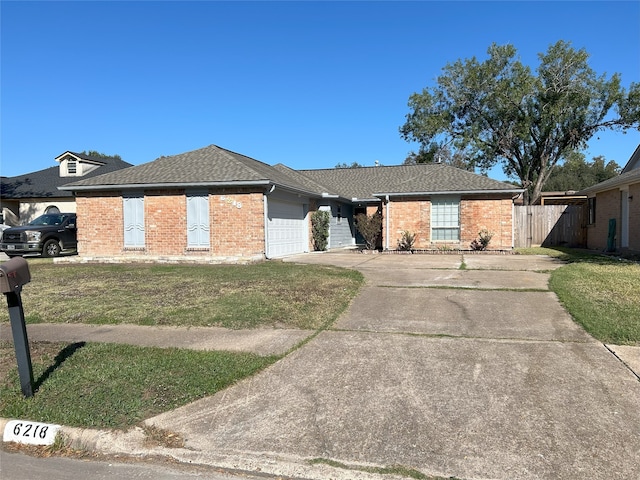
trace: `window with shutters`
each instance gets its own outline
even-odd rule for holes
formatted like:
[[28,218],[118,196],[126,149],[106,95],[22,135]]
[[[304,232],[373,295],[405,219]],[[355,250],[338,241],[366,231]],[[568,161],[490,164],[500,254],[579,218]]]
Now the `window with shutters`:
[[144,211],[144,197],[141,193],[140,195],[131,195],[123,197],[124,238],[124,247],[127,248],[139,249],[144,248],[145,244]]
[[431,206],[431,240],[435,242],[442,241],[451,241],[455,242],[460,240],[460,197],[453,196],[432,197]]
[[198,194],[188,194],[186,198],[187,202],[187,248],[209,248],[210,244],[209,197],[205,192]]

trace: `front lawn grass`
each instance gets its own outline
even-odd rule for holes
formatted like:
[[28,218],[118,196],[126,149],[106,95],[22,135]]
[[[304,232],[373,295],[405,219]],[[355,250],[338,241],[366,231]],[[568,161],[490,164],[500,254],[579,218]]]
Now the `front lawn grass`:
[[[31,282],[24,286],[22,297],[27,323],[58,323],[119,324],[190,326],[217,326],[235,329],[270,327],[316,329],[333,319],[344,310],[363,282],[363,277],[359,272],[327,266],[299,265],[281,262],[266,262],[248,265],[164,265],[142,264],[115,265],[95,264],[57,264],[49,260],[29,259]],[[7,309],[0,309],[0,322],[8,321]]]
[[563,305],[576,321],[591,335],[604,343],[626,345],[640,345],[640,263],[612,257],[561,248],[555,249],[526,249],[526,254],[547,254],[565,260],[568,264],[551,272],[549,286],[558,296]]
[[[364,281],[359,272],[333,267],[270,262],[248,265],[99,265],[57,264],[49,260],[29,259],[31,282],[25,285],[21,295],[27,322],[49,322],[191,326],[220,326],[230,328],[300,328],[318,331],[329,326],[348,305]],[[30,342],[36,392],[33,398],[25,399],[21,391],[13,345],[6,337],[10,328],[4,323],[0,351],[0,417],[13,418],[89,428],[127,428],[145,419],[215,393],[277,361],[281,356],[262,356],[246,353],[192,351],[183,349],[164,349],[100,343],[72,344],[41,342]],[[0,322],[8,322],[7,308],[0,308]]]
[[4,417],[81,427],[125,429],[145,419],[217,392],[239,380],[253,374],[274,362],[278,358],[274,356],[263,357],[249,353],[207,352],[178,349],[167,349],[96,343],[81,343],[69,345],[62,343],[32,342],[30,346],[36,392],[32,398],[26,400],[21,393],[13,346],[4,340],[0,345],[0,416]]

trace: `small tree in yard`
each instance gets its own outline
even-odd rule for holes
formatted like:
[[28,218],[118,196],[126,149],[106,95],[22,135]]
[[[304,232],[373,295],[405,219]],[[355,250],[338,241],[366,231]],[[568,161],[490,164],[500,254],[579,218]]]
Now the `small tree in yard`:
[[359,233],[364,237],[367,249],[372,250],[376,248],[377,241],[382,229],[382,218],[381,213],[377,212],[370,216],[362,213],[356,215],[355,220],[355,226]]
[[312,222],[312,233],[315,250],[322,251],[326,250],[328,243],[329,232],[330,216],[329,212],[325,211],[317,211],[312,214],[311,220]]

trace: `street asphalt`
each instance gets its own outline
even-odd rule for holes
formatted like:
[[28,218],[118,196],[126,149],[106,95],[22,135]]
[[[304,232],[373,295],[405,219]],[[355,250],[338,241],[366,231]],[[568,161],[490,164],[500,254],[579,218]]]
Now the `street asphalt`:
[[[147,420],[145,423],[181,434],[187,440],[184,449],[146,448],[141,428],[121,432],[62,429],[79,445],[106,453],[170,456],[181,462],[308,479],[403,479],[398,469],[395,475],[379,475],[374,468],[401,467],[427,475],[463,479],[640,479],[640,348],[605,345],[593,339],[572,321],[548,287],[549,272],[563,263],[543,256],[483,255],[369,255],[354,253],[323,253],[288,257],[287,262],[331,264],[357,269],[365,275],[366,285],[334,326],[262,372],[215,395]],[[235,332],[237,343],[245,335],[246,349],[261,348],[261,352],[285,350],[311,332],[281,331],[265,340],[249,340],[253,332]],[[119,335],[97,329],[66,333],[67,341],[92,340],[99,335]],[[213,342],[204,346],[206,332],[197,332],[199,348],[223,348]],[[173,330],[169,336],[188,345],[187,333]],[[162,329],[156,329],[158,341],[165,342]],[[31,338],[36,338],[34,326],[29,326]]]

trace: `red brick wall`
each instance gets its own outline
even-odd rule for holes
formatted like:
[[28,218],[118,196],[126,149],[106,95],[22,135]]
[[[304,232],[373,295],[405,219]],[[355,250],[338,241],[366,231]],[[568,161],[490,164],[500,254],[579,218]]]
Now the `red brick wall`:
[[154,190],[145,192],[144,200],[145,220],[145,250],[148,255],[160,255],[177,256],[185,254],[187,242],[186,198],[184,190]]
[[123,227],[123,202],[119,192],[91,192],[76,196],[78,255],[113,255],[121,252],[124,234]]
[[[389,249],[395,249],[404,229],[416,234],[415,248],[422,249],[436,248],[446,245],[452,248],[469,249],[472,241],[478,238],[478,232],[482,229],[486,229],[493,233],[488,249],[508,249],[512,248],[513,223],[511,198],[497,199],[486,197],[462,198],[460,204],[460,242],[451,243],[443,242],[431,243],[431,199],[422,199],[402,198],[392,199],[389,212]],[[383,214],[386,214],[386,206],[382,207]],[[385,220],[383,220],[383,231],[386,226]]]
[[208,250],[187,248],[186,196],[183,190],[145,191],[144,205],[145,215],[145,247],[141,250],[124,250],[123,213],[123,200],[120,192],[99,192],[81,193],[76,198],[78,221],[78,253],[82,256],[98,256],[102,257],[127,255],[172,256],[212,256],[255,257],[264,253],[264,219],[262,191],[238,190],[210,193],[210,246]]
[[252,256],[264,253],[265,240],[263,196],[262,192],[251,192],[247,190],[216,192],[210,196],[211,234],[211,244],[212,254],[226,256]]
[[[404,231],[408,231],[416,235],[415,240],[414,248],[421,249],[425,249],[430,248],[430,221],[431,201],[424,199],[418,199],[405,198],[392,200],[389,205],[389,230],[390,234],[388,247],[391,249],[395,249]],[[382,210],[386,215],[386,205]],[[383,223],[383,231],[386,224],[387,223]]]
[[461,229],[460,234],[461,242],[460,249],[469,249],[472,241],[478,238],[478,234],[483,228],[494,234],[487,249],[511,249],[513,244],[513,220],[512,211],[513,203],[511,198],[499,199],[494,199],[486,198],[462,198],[460,208],[460,219]]
[[589,249],[604,251],[607,247],[608,227],[609,219],[615,218],[617,231],[616,235],[617,239],[616,245],[619,246],[620,230],[620,189],[616,189],[596,194],[596,217],[595,224],[588,227],[587,234],[587,245]]
[[[588,226],[587,235],[587,245],[589,249],[601,251],[606,250],[607,246],[608,231],[609,219],[616,218],[616,249],[619,249],[621,245],[621,191],[617,188],[596,194],[596,220],[595,225]],[[633,197],[629,202],[629,250],[636,252],[640,252],[640,183],[629,186],[628,196]]]

